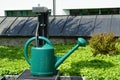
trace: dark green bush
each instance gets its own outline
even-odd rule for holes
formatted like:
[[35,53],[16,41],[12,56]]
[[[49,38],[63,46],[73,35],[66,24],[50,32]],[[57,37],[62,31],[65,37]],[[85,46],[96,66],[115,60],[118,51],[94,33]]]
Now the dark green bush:
[[101,54],[109,54],[110,55],[118,53],[118,50],[115,45],[116,45],[117,41],[115,38],[114,33],[104,33],[100,34],[93,34],[89,42],[90,44],[91,49],[92,47],[92,51],[94,55]]

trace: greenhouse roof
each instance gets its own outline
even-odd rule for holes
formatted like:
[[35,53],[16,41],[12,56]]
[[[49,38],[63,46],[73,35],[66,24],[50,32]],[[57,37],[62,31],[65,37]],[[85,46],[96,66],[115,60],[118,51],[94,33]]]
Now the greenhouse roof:
[[[98,33],[103,33],[114,32],[115,36],[120,36],[120,15],[92,15],[88,16],[56,16],[55,20],[53,16],[50,16],[49,19],[49,35],[52,36],[85,36],[89,37],[93,34]],[[0,20],[0,36],[34,36],[35,34],[37,23],[37,17],[2,17],[1,15]]]

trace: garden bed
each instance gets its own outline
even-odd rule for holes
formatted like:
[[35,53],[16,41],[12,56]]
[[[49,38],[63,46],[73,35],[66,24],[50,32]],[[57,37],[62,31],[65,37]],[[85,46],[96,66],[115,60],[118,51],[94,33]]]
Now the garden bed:
[[[58,69],[60,70],[60,76],[85,76],[86,80],[116,80],[120,80],[120,72],[119,74],[120,68],[120,54],[115,55],[111,56],[107,55],[102,55],[100,54],[96,56],[93,56],[90,46],[85,46],[87,47],[80,47],[68,58],[65,61]],[[23,47],[16,47],[0,46],[0,74],[1,76],[8,75],[17,75],[24,71],[25,69],[29,69],[29,66],[25,60],[23,54]],[[55,51],[56,55],[62,56],[63,55],[74,46],[74,44],[72,45],[55,45]]]
[[[85,78],[84,77],[76,76],[59,76],[58,80],[85,80]],[[1,76],[0,80],[16,80],[18,77],[18,75],[6,75],[2,77]]]

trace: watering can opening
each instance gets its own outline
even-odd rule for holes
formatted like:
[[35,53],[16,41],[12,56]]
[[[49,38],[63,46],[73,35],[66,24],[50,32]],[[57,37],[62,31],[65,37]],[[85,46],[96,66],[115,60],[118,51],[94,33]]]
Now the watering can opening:
[[82,38],[78,38],[78,42],[77,42],[79,46],[86,46],[86,42],[87,44],[86,40]]

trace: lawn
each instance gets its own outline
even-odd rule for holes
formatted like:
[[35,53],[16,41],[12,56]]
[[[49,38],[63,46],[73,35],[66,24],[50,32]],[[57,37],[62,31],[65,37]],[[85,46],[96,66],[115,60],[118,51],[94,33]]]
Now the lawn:
[[[60,74],[66,76],[66,75],[77,76],[85,76],[86,80],[120,80],[120,56],[119,54],[111,56],[107,55],[101,55],[93,56],[91,50],[90,46],[88,45],[85,47],[79,47],[71,56],[66,59],[64,63],[60,65],[58,69],[60,70]],[[25,60],[23,54],[23,47],[14,47],[4,46],[0,46],[0,75],[10,74],[16,75],[14,74],[19,74],[24,70],[29,68],[29,66]],[[65,53],[71,49],[74,45],[75,44],[69,45],[64,45],[60,44],[58,45],[54,45],[55,47],[55,55],[60,56],[64,55]]]

